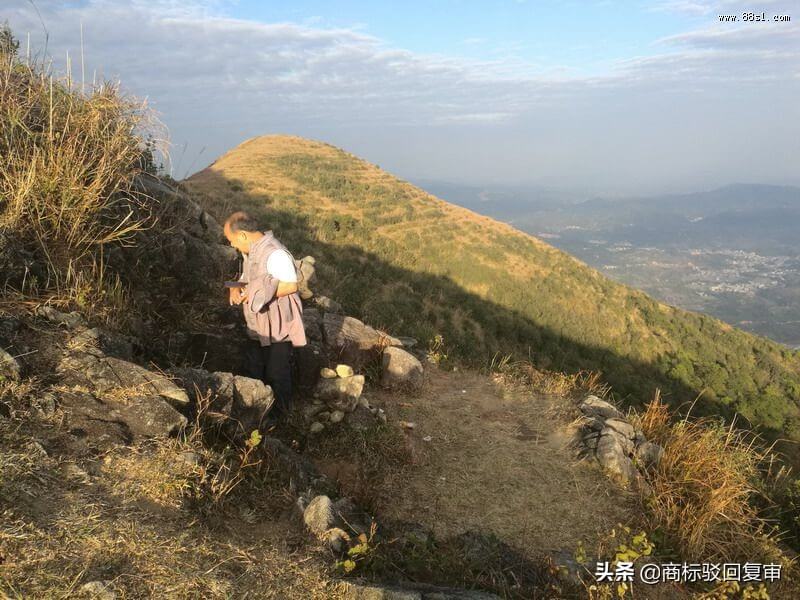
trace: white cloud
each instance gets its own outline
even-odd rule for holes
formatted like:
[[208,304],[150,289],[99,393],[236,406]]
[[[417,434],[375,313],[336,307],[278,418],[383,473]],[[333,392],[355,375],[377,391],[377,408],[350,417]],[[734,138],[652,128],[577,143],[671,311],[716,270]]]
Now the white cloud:
[[[452,177],[465,168],[476,174],[525,178],[530,168],[515,155],[536,156],[549,170],[571,176],[570,159],[606,165],[612,158],[624,165],[626,150],[620,146],[615,155],[592,156],[592,146],[626,128],[629,114],[648,120],[648,93],[694,96],[704,92],[719,93],[721,86],[797,85],[800,47],[796,25],[768,24],[763,27],[718,27],[688,32],[657,41],[658,55],[623,60],[604,76],[579,77],[521,62],[459,60],[444,56],[422,55],[392,47],[356,28],[325,28],[312,23],[260,23],[229,18],[225,1],[132,0],[85,0],[77,4],[42,0],[36,2],[50,35],[48,49],[58,64],[69,51],[77,65],[81,23],[84,31],[87,71],[121,78],[127,90],[150,98],[170,127],[177,146],[188,141],[191,155],[206,145],[209,159],[244,139],[268,131],[280,130],[321,137],[373,154],[385,165],[417,173],[436,168],[425,176]],[[12,0],[4,13],[20,36],[31,33],[35,46],[43,41],[39,19],[27,0]],[[407,152],[412,138],[429,140],[429,147],[453,154],[450,163]],[[498,165],[464,157],[470,142],[493,144]],[[542,136],[547,120],[566,120],[571,138]],[[711,12],[728,2],[704,2],[672,3],[673,9],[688,10],[688,4],[708,7]],[[575,151],[548,152],[543,143],[555,147],[572,140]],[[523,138],[509,146],[499,135]],[[680,155],[680,139],[670,146]],[[514,160],[506,160],[504,152],[514,151]],[[568,124],[585,121],[583,130]],[[625,178],[624,167],[612,175]],[[618,114],[618,105],[631,108]]]

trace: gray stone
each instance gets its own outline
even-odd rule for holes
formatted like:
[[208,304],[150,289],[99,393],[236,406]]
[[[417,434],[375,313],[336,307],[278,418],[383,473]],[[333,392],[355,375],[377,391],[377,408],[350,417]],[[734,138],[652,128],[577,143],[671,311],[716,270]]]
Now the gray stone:
[[303,514],[303,518],[304,522],[310,531],[316,535],[321,537],[330,529],[336,525],[336,520],[335,511],[333,503],[329,497],[325,495],[319,495],[312,499],[306,508]]
[[638,473],[632,461],[627,455],[619,438],[617,435],[610,434],[608,435],[603,435],[599,438],[596,453],[596,457],[601,466],[609,473],[623,484],[627,485],[636,479]]
[[351,377],[331,379],[321,379],[318,383],[315,395],[320,399],[327,403],[329,407],[335,410],[340,410],[344,412],[352,412],[356,406],[363,390],[365,379],[363,375],[355,375]]
[[634,447],[633,441],[626,436],[615,429],[609,427],[605,427],[600,431],[601,437],[612,436],[616,438],[626,455],[632,454]]
[[400,345],[395,338],[382,333],[352,317],[326,312],[323,317],[322,324],[323,333],[326,346],[343,362],[359,368],[376,360],[384,348],[393,344]]
[[382,369],[381,384],[388,388],[406,388],[418,391],[422,386],[424,378],[424,373],[422,365],[418,359],[408,352],[399,347],[389,347],[384,350],[382,357]]
[[663,449],[660,445],[647,441],[645,441],[636,447],[635,451],[635,455],[638,461],[647,469],[655,468],[659,464],[663,454]]
[[331,411],[329,419],[331,423],[337,423],[341,422],[344,418],[345,417],[345,413],[344,412],[339,410],[336,410],[332,412]]
[[323,311],[332,313],[341,314],[342,312],[342,306],[337,302],[333,300],[326,296],[316,296],[316,303]]
[[79,313],[74,311],[69,313],[61,312],[50,306],[43,305],[36,308],[34,314],[44,318],[54,323],[65,326],[69,329],[73,329],[77,327],[86,325],[86,319]]
[[583,401],[579,407],[583,414],[590,417],[615,418],[620,419],[624,417],[618,409],[608,402],[601,399],[594,395],[590,395]]
[[633,440],[635,435],[635,431],[633,426],[625,420],[614,418],[610,418],[605,420],[605,427],[612,429],[622,435],[629,440]]
[[592,433],[582,438],[583,445],[592,450],[596,449],[599,441],[600,435],[599,433]]
[[314,308],[304,308],[302,317],[307,338],[312,341],[320,342],[323,340],[322,333],[322,317],[319,310]]
[[84,584],[80,587],[80,591],[92,600],[116,600],[117,594],[109,587],[111,582],[105,581],[93,581]]
[[21,367],[19,363],[12,355],[2,348],[0,346],[0,379],[5,378],[16,381],[20,380],[21,371]]
[[132,360],[136,349],[140,344],[132,338],[100,328],[90,328],[82,331],[73,336],[68,343],[71,350],[84,352],[97,357],[108,355],[127,360]]
[[189,398],[186,392],[164,376],[127,361],[109,356],[96,356],[87,352],[78,351],[67,354],[59,363],[56,371],[62,375],[63,383],[74,386],[79,386],[102,395],[124,388],[128,394],[159,395],[176,407],[185,407],[189,405]]
[[587,430],[599,432],[605,425],[604,420],[599,417],[584,417],[583,424]]
[[310,426],[309,431],[311,434],[315,434],[319,433],[323,431],[325,427],[324,424],[318,421],[314,421]]

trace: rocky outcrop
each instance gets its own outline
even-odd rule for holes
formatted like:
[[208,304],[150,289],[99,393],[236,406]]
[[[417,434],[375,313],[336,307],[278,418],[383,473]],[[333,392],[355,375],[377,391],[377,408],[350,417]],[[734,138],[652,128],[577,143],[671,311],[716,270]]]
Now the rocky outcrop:
[[642,473],[657,466],[663,452],[662,448],[654,443],[647,441],[643,433],[634,427],[615,406],[595,396],[589,396],[578,406],[583,415],[582,424],[579,430],[579,443],[583,454],[594,457],[607,473],[624,485],[628,486],[635,485],[648,487]]
[[274,403],[274,396],[271,388],[259,380],[237,375],[227,372],[209,372],[202,369],[190,368],[179,368],[172,371],[191,398],[194,404],[202,415],[222,426],[230,437],[248,436],[252,430],[259,429]]
[[418,390],[422,387],[424,374],[422,365],[417,358],[402,348],[394,347],[389,347],[384,350],[382,357],[382,364],[381,385],[385,387],[395,389]]

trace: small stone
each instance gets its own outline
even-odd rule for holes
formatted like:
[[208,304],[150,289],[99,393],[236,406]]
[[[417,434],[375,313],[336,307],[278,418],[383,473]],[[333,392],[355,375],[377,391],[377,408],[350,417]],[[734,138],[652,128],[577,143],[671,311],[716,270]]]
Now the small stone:
[[321,537],[329,530],[335,526],[335,513],[333,504],[329,497],[325,495],[319,495],[312,499],[306,508],[303,514],[303,520],[307,527],[316,535]]
[[326,367],[321,369],[320,374],[321,377],[327,379],[333,379],[337,377],[337,372],[330,368]]
[[353,368],[347,365],[343,364],[338,364],[336,367],[335,372],[337,376],[344,378],[353,376],[354,374]]
[[388,422],[387,421],[387,416],[384,410],[379,408],[378,410],[377,417],[384,423]]
[[110,582],[106,581],[93,581],[85,584],[80,587],[81,591],[89,596],[93,600],[116,600],[117,594],[109,588]]
[[19,363],[12,355],[2,348],[0,348],[0,379],[7,378],[16,381],[20,379],[21,368]]
[[331,423],[337,423],[341,422],[344,418],[345,417],[345,413],[344,412],[339,410],[336,410],[332,412],[331,411],[329,419]]
[[315,421],[310,426],[309,430],[311,434],[315,434],[319,433],[324,430],[325,427],[321,422]]
[[424,442],[431,442],[432,440],[432,436],[428,435],[422,438]]
[[370,404],[366,397],[362,396],[359,400],[358,405],[364,408],[369,409],[371,408]]
[[663,455],[663,449],[660,445],[647,441],[636,447],[635,452],[636,459],[647,469],[655,468],[659,463]]

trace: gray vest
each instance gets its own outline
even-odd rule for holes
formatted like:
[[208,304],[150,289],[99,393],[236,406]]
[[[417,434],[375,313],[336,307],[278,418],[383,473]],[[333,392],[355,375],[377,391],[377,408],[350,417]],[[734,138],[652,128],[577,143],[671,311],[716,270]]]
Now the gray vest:
[[272,231],[266,231],[264,236],[253,244],[244,263],[242,281],[247,282],[247,300],[242,304],[249,337],[258,340],[264,347],[276,342],[290,341],[293,346],[306,346],[306,339],[302,317],[302,304],[299,296],[296,292],[280,298],[275,297],[279,281],[270,275],[267,270],[267,262],[271,254],[277,250],[289,251],[274,236]]

